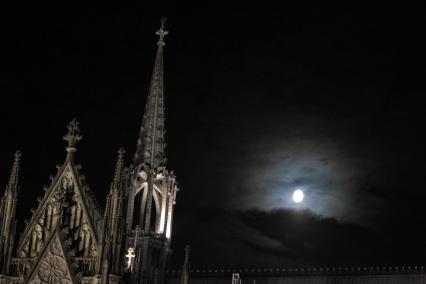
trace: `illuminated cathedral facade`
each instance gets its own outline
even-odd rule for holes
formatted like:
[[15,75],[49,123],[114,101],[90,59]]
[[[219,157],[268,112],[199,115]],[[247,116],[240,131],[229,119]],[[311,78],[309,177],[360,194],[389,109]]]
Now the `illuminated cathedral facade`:
[[174,206],[178,190],[175,175],[166,168],[163,65],[164,38],[167,34],[163,19],[161,27],[156,33],[159,37],[156,56],[142,123],[132,164],[125,166],[123,149],[119,150],[114,174],[104,208],[100,207],[86,182],[80,166],[76,161],[77,144],[82,138],[78,121],[74,120],[68,125],[68,131],[63,138],[66,142],[66,154],[64,162],[59,166],[50,186],[44,188],[44,196],[38,200],[37,206],[19,238],[16,231],[17,223],[15,216],[19,194],[19,175],[21,156],[19,150],[15,155],[10,177],[0,204],[0,284],[25,283],[37,284],[114,283],[165,283],[166,268],[169,258]]

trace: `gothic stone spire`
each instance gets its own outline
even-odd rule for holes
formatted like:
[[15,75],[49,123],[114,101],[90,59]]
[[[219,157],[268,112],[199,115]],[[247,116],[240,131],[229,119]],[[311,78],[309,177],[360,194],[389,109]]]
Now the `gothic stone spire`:
[[19,172],[20,164],[20,160],[22,155],[20,151],[19,150],[15,152],[14,159],[14,160],[8,185],[7,186],[7,190],[14,192],[16,192],[18,188]]
[[16,226],[15,216],[17,200],[18,196],[18,186],[21,152],[17,151],[15,154],[15,156],[9,181],[4,194],[0,201],[0,273],[8,273],[10,264],[10,259],[14,242],[14,238]]
[[103,223],[103,231],[102,235],[101,246],[98,263],[98,271],[101,275],[103,281],[100,283],[110,283],[106,280],[110,273],[118,276],[121,272],[122,261],[123,256],[124,226],[123,222],[124,208],[124,194],[122,180],[123,173],[124,155],[125,151],[121,148],[118,152],[118,157],[113,181],[111,185],[111,190],[107,197],[105,213]]
[[143,118],[133,162],[135,166],[144,163],[148,164],[153,168],[162,166],[166,163],[165,150],[165,128],[164,99],[164,85],[163,62],[163,51],[165,44],[164,39],[168,32],[163,28],[166,20],[164,17],[161,21],[161,27],[156,33],[159,37],[156,57],[151,80]]
[[[163,58],[163,52],[165,44],[164,39],[167,33],[164,27],[165,19],[162,19],[161,27],[157,32],[159,39],[157,43],[157,51],[143,118],[133,162],[134,170],[130,178],[129,189],[127,197],[128,207],[126,216],[127,220],[127,232],[128,266],[131,272],[129,283],[164,283],[165,277],[166,264],[170,254],[170,245],[173,211],[177,188],[174,173],[166,171],[165,142],[165,132]],[[139,227],[142,231],[139,236]]]
[[122,176],[124,168],[124,158],[125,150],[122,148],[121,147],[118,151],[118,155],[115,172],[113,181],[112,185],[114,189],[118,189],[120,188],[120,184],[122,180]]
[[189,254],[191,250],[190,246],[188,244],[185,248],[185,257],[184,264],[182,268],[181,280],[181,284],[188,284],[189,282]]

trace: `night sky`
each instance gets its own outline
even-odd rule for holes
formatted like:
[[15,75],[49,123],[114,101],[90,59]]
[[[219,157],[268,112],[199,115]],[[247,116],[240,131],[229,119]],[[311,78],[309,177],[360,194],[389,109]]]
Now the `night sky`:
[[[68,122],[75,116],[80,121],[84,139],[78,146],[77,158],[98,201],[103,205],[112,179],[117,150],[121,145],[127,149],[127,161],[131,162],[142,117],[157,41],[155,34],[161,16],[168,17],[165,58],[166,113],[168,168],[175,170],[181,190],[178,194],[174,222],[172,267],[182,265],[184,245],[191,245],[191,267],[282,267],[290,265],[425,265],[426,245],[426,190],[425,79],[424,7],[363,6],[357,3],[344,7],[291,2],[278,7],[259,3],[254,7],[212,4],[155,6],[144,3],[133,5],[116,2],[112,7],[104,3],[81,6],[71,1],[49,6],[40,2],[32,7],[5,7],[1,9],[0,97],[1,109],[0,185],[6,186],[14,151],[23,151],[21,189],[18,217],[30,218],[30,208],[36,206],[35,198],[43,193],[42,186],[50,183],[49,175],[56,173],[55,165],[63,162],[66,155],[62,139]],[[305,201],[295,205],[290,196],[295,188],[304,189]]]

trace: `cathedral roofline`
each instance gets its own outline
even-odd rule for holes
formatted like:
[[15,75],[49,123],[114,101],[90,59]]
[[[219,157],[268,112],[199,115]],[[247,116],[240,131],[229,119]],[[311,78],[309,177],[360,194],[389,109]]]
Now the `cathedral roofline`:
[[[192,277],[197,276],[213,276],[228,275],[234,273],[239,273],[247,275],[260,275],[269,276],[280,275],[284,276],[293,275],[356,275],[389,274],[413,274],[426,273],[426,269],[423,265],[419,266],[403,265],[405,266],[333,266],[297,267],[275,268],[248,268],[244,269],[218,268],[212,268],[208,269],[204,268],[193,268],[188,271]],[[168,275],[177,277],[181,275],[182,271],[181,269],[173,269],[167,271]]]

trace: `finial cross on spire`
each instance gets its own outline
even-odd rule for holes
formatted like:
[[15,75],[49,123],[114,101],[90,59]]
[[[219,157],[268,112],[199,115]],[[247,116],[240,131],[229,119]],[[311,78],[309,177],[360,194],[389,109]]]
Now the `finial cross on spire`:
[[162,17],[160,20],[161,24],[161,28],[165,29],[164,28],[164,26],[167,20],[167,18],[166,17]]
[[82,139],[83,137],[81,134],[79,127],[79,122],[74,118],[69,124],[67,127],[68,128],[68,132],[63,138],[64,140],[68,142],[67,152],[68,150],[68,152],[72,151],[71,152],[75,151],[75,147],[76,143]]
[[159,40],[156,45],[163,46],[165,45],[164,38],[168,33],[168,31],[164,30],[164,26],[167,20],[165,17],[162,17],[160,21],[161,22],[161,26],[160,29],[155,34],[159,36]]

